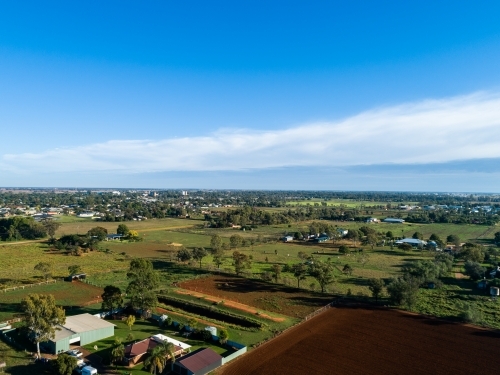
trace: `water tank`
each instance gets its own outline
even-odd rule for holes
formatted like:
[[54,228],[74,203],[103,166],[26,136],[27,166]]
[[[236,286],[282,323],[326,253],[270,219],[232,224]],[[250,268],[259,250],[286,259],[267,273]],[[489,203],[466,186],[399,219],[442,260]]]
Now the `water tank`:
[[496,297],[498,297],[500,294],[500,288],[496,287],[490,287],[490,292],[491,296]]
[[217,336],[217,328],[212,326],[208,326],[204,328],[206,329],[205,330],[209,331],[213,336]]

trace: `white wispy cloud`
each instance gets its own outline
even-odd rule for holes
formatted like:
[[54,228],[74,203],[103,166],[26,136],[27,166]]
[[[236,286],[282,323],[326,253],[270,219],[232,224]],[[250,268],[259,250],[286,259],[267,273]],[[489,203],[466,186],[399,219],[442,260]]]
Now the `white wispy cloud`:
[[339,121],[312,123],[280,130],[258,131],[242,130],[221,130],[205,136],[154,140],[115,140],[69,148],[52,149],[39,153],[4,154],[0,158],[0,169],[11,171],[45,171],[49,172],[104,171],[142,172],[259,169],[277,167],[306,166],[343,166],[394,163],[400,164],[415,163],[435,163],[471,159],[500,157],[500,94],[483,92],[465,96],[434,100],[429,100],[370,110]]

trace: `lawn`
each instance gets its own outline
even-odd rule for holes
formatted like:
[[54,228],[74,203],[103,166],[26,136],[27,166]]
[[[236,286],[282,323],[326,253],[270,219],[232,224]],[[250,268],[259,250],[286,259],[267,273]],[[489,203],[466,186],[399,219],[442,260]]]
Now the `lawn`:
[[[194,340],[180,336],[178,331],[168,328],[161,328],[147,320],[137,319],[131,330],[126,325],[123,321],[115,320],[109,321],[116,325],[114,337],[107,338],[91,344],[84,346],[84,348],[100,357],[104,365],[109,365],[110,359],[111,348],[116,339],[121,340],[125,346],[132,342],[142,340],[156,334],[160,333],[186,343],[192,346],[191,351],[195,350],[202,347],[209,347],[221,355],[228,350],[214,342],[210,344],[204,341]],[[134,375],[144,375],[150,373],[144,369],[142,363],[132,368],[117,365],[117,370],[121,372],[125,371]],[[187,323],[187,319],[180,317],[175,314],[171,314],[173,319],[182,323]],[[230,339],[238,341],[234,336],[238,334],[229,329]],[[133,335],[133,339],[127,336]],[[97,351],[93,348],[97,346]],[[110,366],[113,368],[116,366]]]

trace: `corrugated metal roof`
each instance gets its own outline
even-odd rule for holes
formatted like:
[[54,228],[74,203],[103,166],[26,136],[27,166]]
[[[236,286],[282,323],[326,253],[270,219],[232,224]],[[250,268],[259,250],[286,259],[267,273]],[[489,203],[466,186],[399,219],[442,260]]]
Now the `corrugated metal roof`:
[[194,373],[212,364],[221,360],[222,356],[217,353],[209,348],[204,348],[191,353],[177,360],[177,362],[181,364],[190,371]]
[[104,320],[87,313],[78,315],[66,317],[66,322],[64,325],[60,325],[56,326],[55,339],[51,341],[55,342],[78,333],[86,332],[109,327],[114,327],[115,325]]

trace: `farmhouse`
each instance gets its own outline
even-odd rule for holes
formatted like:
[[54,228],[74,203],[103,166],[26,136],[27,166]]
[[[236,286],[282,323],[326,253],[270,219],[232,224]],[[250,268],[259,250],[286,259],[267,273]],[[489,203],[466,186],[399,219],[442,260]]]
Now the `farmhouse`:
[[174,367],[173,369],[174,373],[181,375],[203,375],[208,373],[219,367],[223,364],[223,357],[211,349],[209,348],[201,348],[179,359],[174,363]]
[[56,354],[69,350],[71,345],[75,345],[82,346],[114,335],[114,329],[115,325],[87,313],[78,315],[66,317],[66,323],[63,325],[59,325],[56,327],[55,338],[43,344],[51,353]]
[[125,364],[131,367],[143,362],[147,355],[148,350],[152,349],[157,346],[164,342],[171,342],[174,346],[174,354],[176,357],[190,350],[191,346],[182,342],[161,334],[157,334],[141,341],[130,344],[125,347],[125,355],[124,360]]
[[404,223],[405,220],[397,218],[387,218],[383,220],[385,223]]

